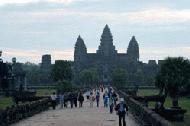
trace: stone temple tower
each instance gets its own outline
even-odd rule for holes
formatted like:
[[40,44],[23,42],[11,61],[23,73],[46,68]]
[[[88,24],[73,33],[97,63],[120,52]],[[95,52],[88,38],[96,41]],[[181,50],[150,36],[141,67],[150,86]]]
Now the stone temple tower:
[[[108,25],[105,25],[103,32],[100,39],[100,44],[97,49],[96,53],[87,53],[87,49],[85,44],[83,40],[79,35],[78,37],[75,45],[74,58],[73,70],[74,76],[74,82],[77,84],[82,84],[82,82],[80,79],[80,73],[85,70],[92,69],[97,73],[97,78],[98,78],[97,82],[92,82],[95,83],[104,84],[108,84],[108,85],[113,83],[112,76],[113,71],[117,69],[122,69],[126,71],[128,75],[127,80],[127,84],[132,85],[140,84],[143,85],[143,84],[150,85],[154,84],[150,75],[154,75],[155,72],[156,74],[157,64],[151,65],[153,63],[151,62],[148,64],[139,61],[139,46],[137,41],[134,35],[131,39],[128,46],[126,53],[118,53],[113,43],[113,38],[112,34]],[[150,67],[152,70],[152,72],[149,72]]]
[[87,49],[85,44],[83,40],[80,36],[80,34],[77,39],[77,41],[75,45],[74,57],[74,61],[80,62],[85,60],[86,58],[87,53]]
[[138,62],[139,60],[139,47],[138,43],[135,38],[135,36],[133,36],[129,43],[128,49],[127,50],[127,54],[128,60],[134,62]]
[[46,55],[42,55],[42,59],[41,68],[44,70],[50,70],[51,66],[51,55],[49,54],[44,54]]
[[79,76],[79,72],[80,73],[83,68],[84,70],[85,63],[87,56],[87,49],[85,44],[83,40],[80,36],[81,35],[79,35],[76,42],[75,46],[74,55],[74,67],[75,65],[74,71],[74,75],[75,73],[74,78],[76,80],[78,80]]
[[113,44],[113,39],[112,35],[110,31],[110,28],[108,26],[107,24],[103,30],[103,33],[102,33],[100,41],[101,41],[100,45],[97,51],[98,54],[105,56],[111,56],[117,53],[116,49],[115,51],[115,46]]

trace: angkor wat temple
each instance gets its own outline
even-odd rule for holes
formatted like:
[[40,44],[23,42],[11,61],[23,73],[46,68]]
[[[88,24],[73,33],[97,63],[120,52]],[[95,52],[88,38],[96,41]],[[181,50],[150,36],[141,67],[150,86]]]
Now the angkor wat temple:
[[85,44],[83,40],[80,36],[78,37],[75,45],[74,58],[74,78],[75,82],[79,81],[79,76],[81,71],[86,70],[84,69],[96,68],[98,73],[100,83],[112,83],[112,74],[113,70],[118,68],[123,69],[127,71],[128,79],[128,83],[126,84],[133,85],[153,85],[154,83],[154,77],[156,74],[158,70],[159,66],[156,62],[155,60],[151,60],[150,59],[148,63],[144,63],[140,61],[139,60],[139,45],[134,35],[129,42],[128,48],[126,49],[126,53],[118,53],[118,52],[113,44],[113,37],[111,33],[110,28],[106,25],[101,36],[100,43],[100,44],[96,53],[87,53],[87,49]]

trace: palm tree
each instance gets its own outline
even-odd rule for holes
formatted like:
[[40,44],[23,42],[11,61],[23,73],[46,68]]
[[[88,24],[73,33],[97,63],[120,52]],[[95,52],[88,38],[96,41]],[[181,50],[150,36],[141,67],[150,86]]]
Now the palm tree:
[[160,94],[169,95],[172,99],[172,103],[173,107],[178,107],[178,97],[180,89],[184,87],[182,86],[189,85],[190,75],[190,62],[189,60],[182,57],[167,57],[164,62],[161,66],[161,67],[160,71],[156,77],[156,85],[160,90]]

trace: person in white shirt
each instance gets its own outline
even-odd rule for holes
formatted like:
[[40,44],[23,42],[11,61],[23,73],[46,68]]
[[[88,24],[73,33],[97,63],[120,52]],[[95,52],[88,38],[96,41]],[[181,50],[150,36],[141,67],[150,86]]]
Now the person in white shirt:
[[52,106],[55,111],[56,105],[56,101],[57,97],[54,91],[53,95],[51,95]]

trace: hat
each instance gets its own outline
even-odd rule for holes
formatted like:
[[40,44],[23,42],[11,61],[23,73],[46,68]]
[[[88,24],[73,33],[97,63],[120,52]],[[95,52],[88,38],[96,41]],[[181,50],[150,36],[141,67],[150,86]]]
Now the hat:
[[124,98],[120,98],[120,102],[124,102]]

